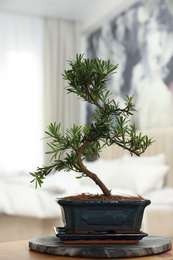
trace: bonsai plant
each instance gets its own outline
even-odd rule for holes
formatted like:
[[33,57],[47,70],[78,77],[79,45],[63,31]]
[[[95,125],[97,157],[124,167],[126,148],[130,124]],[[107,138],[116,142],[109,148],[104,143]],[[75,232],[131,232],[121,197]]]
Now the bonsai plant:
[[[113,201],[119,202],[121,198],[112,196],[110,188],[105,185],[96,173],[91,172],[85,165],[85,159],[95,156],[98,156],[104,147],[113,145],[117,145],[130,152],[130,154],[139,156],[152,144],[152,140],[140,133],[138,135],[134,124],[130,124],[129,116],[133,115],[135,109],[133,103],[133,97],[126,96],[124,108],[120,108],[120,103],[111,98],[111,92],[107,88],[107,83],[110,76],[116,72],[118,65],[114,65],[107,61],[96,58],[90,60],[84,58],[84,55],[76,55],[76,61],[72,60],[68,61],[71,68],[63,73],[63,78],[68,81],[68,86],[66,87],[67,93],[74,93],[83,100],[91,104],[96,108],[92,118],[92,122],[90,125],[78,126],[74,124],[70,129],[66,129],[64,134],[61,133],[61,124],[56,122],[49,125],[46,135],[52,139],[48,144],[51,150],[46,153],[52,155],[50,165],[37,168],[36,172],[31,174],[34,178],[31,182],[35,181],[37,186],[41,186],[46,176],[57,171],[73,171],[81,174],[76,178],[90,177],[100,188],[103,195],[97,196],[102,206],[113,197]],[[58,202],[63,208],[64,215],[66,216],[67,200],[71,205],[76,203],[80,204],[82,201],[74,202],[74,197],[58,200]],[[139,204],[139,199],[143,206],[138,210],[132,210],[130,214],[134,214],[134,211],[139,211],[143,213],[144,207],[151,202],[137,197],[133,198],[135,205]],[[75,227],[68,226],[67,220],[64,221],[67,230],[79,231],[83,230],[83,226]],[[116,232],[128,229],[122,226],[113,228]],[[110,221],[106,221],[108,225],[101,230],[111,230]],[[142,223],[139,223],[138,228],[130,227],[131,231],[136,233]],[[90,212],[91,205],[88,201],[88,196],[87,199],[88,207],[86,211]],[[82,221],[87,222],[85,214]],[[127,201],[123,201],[124,204],[127,209]],[[90,225],[89,230],[94,230]],[[90,200],[94,200],[93,194]],[[133,206],[129,206],[130,212]],[[80,223],[79,218],[76,222]],[[113,202],[110,203],[112,208]],[[128,200],[132,203],[132,199]],[[102,214],[102,219],[105,217]]]

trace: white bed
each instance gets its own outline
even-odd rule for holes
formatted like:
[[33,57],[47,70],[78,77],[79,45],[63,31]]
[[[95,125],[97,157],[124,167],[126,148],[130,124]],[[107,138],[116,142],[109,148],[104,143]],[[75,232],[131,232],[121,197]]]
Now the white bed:
[[[173,226],[172,222],[173,216],[173,162],[172,158],[173,152],[173,127],[169,128],[155,129],[143,132],[143,134],[147,134],[149,137],[153,137],[156,141],[139,160],[135,157],[130,157],[121,148],[114,146],[105,149],[101,154],[101,159],[93,163],[86,163],[91,170],[95,170],[112,190],[112,193],[139,194],[152,201],[151,205],[146,208],[146,212],[144,218],[142,230],[146,232],[150,235],[158,235],[162,236],[173,237]],[[0,179],[0,242],[16,240],[27,239],[40,236],[53,235],[53,226],[62,226],[61,219],[61,214],[59,206],[55,203],[55,198],[71,194],[75,194],[83,192],[100,192],[98,188],[88,179],[84,178],[77,180],[74,173],[59,173],[47,179],[42,189],[35,190],[33,185],[29,183],[32,178],[28,174],[14,178]]]
[[[153,156],[161,154],[165,154],[165,163],[169,168],[164,178],[164,183],[162,188],[158,189],[154,189],[146,194],[146,198],[151,199],[151,205],[146,208],[144,219],[144,223],[143,230],[147,232],[149,235],[164,236],[173,238],[173,127],[167,127],[169,128],[150,129],[152,130],[142,131],[143,134],[147,134],[149,137],[153,137],[156,141],[148,148],[143,156]],[[105,150],[101,156],[106,159],[120,158],[124,153],[124,151],[114,146],[115,147],[110,147]]]

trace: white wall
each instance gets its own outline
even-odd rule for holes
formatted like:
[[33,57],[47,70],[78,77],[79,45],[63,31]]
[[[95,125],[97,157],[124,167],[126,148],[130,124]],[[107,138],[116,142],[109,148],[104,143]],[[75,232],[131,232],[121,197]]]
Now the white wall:
[[85,16],[81,22],[81,33],[85,35],[96,29],[101,25],[113,17],[114,17],[123,11],[127,9],[131,6],[138,2],[138,0],[100,0],[100,4],[97,8],[93,9]]

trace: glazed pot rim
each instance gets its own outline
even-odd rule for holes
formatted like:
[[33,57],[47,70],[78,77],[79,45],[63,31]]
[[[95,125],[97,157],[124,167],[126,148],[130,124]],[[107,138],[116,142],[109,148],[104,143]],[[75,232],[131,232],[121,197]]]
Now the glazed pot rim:
[[78,200],[66,199],[56,198],[56,202],[61,205],[69,204],[74,205],[79,205],[86,204],[84,205],[103,204],[107,204],[111,205],[114,204],[131,205],[148,205],[152,202],[148,199],[136,200]]

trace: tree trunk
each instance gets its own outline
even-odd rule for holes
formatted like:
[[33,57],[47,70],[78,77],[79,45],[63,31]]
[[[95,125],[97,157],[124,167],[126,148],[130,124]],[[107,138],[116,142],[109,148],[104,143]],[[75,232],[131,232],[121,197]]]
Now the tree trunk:
[[98,185],[102,191],[105,196],[111,196],[111,192],[110,191],[100,179],[95,173],[93,173],[86,168],[82,161],[81,156],[86,147],[91,143],[91,141],[87,141],[75,152],[77,153],[78,161],[79,171],[84,173],[96,183],[96,185]]

